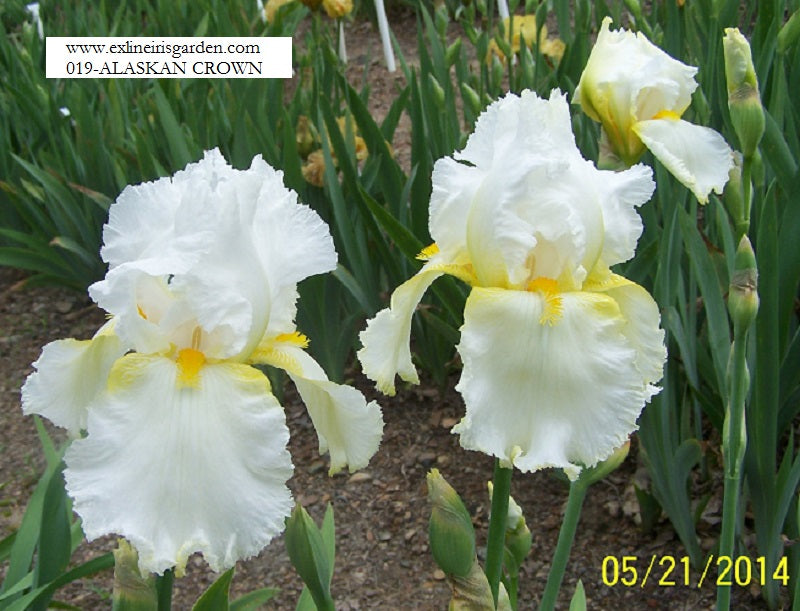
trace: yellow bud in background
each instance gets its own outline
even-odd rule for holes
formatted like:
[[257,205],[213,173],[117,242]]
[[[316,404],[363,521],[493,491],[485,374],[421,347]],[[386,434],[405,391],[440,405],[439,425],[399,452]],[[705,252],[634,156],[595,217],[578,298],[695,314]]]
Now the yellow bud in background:
[[352,0],[322,0],[322,5],[329,17],[334,18],[340,18],[349,14],[353,9],[353,4]]
[[265,17],[268,23],[272,24],[274,20],[276,12],[280,7],[286,5],[293,0],[269,0],[264,7],[264,11]]
[[307,182],[315,186],[320,187],[324,186],[324,179],[325,163],[323,151],[320,149],[310,153],[305,164],[301,168],[302,175]]
[[740,141],[743,155],[747,158],[752,157],[757,148],[765,129],[765,118],[758,87],[758,83],[753,64],[750,46],[746,39],[737,28],[726,28],[723,43],[729,109],[733,126]]
[[296,128],[296,143],[298,151],[301,157],[306,158],[312,150],[314,143],[314,136],[312,132],[311,125],[308,117],[304,115],[299,115]]

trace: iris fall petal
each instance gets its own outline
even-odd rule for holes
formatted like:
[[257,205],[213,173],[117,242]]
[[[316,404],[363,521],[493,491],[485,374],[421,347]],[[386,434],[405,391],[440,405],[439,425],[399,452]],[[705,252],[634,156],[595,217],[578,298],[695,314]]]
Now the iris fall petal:
[[314,359],[300,347],[287,342],[267,342],[267,347],[254,355],[260,362],[284,369],[290,375],[308,411],[318,436],[320,454],[329,452],[331,463],[329,471],[332,476],[346,466],[352,471],[365,467],[378,448],[382,434],[383,422],[381,411],[376,401],[367,402],[362,394],[354,388],[330,381],[324,371]]
[[65,428],[71,435],[76,436],[86,427],[87,409],[92,400],[105,388],[107,378],[114,362],[126,352],[126,347],[113,332],[113,323],[108,323],[90,340],[63,339],[52,342],[44,347],[39,358],[33,365],[35,371],[26,381],[22,389],[23,413],[44,415],[58,426]]
[[637,428],[636,421],[642,407],[651,395],[650,378],[646,379],[631,363],[636,358],[637,347],[626,334],[627,322],[615,300],[600,293],[574,292],[561,294],[561,317],[554,325],[542,324],[541,319],[547,304],[543,296],[535,292],[474,288],[467,301],[459,351],[465,366],[457,389],[463,394],[467,410],[465,417],[452,431],[461,435],[461,446],[498,457],[526,472],[548,467],[561,467],[574,478],[583,466],[591,466],[604,459]]
[[700,203],[707,203],[710,191],[721,194],[728,179],[729,173],[733,166],[733,153],[722,136],[711,128],[696,125],[682,120],[666,119],[640,121],[634,126],[634,130],[648,148],[681,183],[691,190]]
[[273,536],[281,532],[292,505],[291,495],[285,484],[293,470],[286,446],[289,436],[282,409],[270,392],[268,381],[259,371],[246,365],[226,363],[204,365],[196,375],[200,378],[194,386],[181,383],[179,368],[175,361],[159,356],[130,355],[122,358],[111,372],[108,392],[98,398],[89,411],[87,438],[75,441],[65,454],[67,491],[75,498],[74,508],[82,517],[84,530],[89,540],[111,532],[124,536],[138,549],[140,570],[159,573],[176,565],[179,574],[191,553],[202,552],[212,569],[219,571],[259,552]]

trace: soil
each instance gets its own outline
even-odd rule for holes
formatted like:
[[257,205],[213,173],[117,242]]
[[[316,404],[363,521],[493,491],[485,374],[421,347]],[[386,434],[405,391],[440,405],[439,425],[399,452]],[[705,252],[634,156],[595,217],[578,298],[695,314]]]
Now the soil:
[[[489,502],[486,484],[493,471],[490,457],[461,449],[451,429],[464,413],[463,402],[454,389],[457,378],[453,377],[443,391],[424,381],[420,386],[400,388],[395,398],[380,397],[371,383],[353,368],[349,381],[383,406],[385,433],[380,449],[366,469],[355,474],[327,475],[327,458],[318,456],[316,433],[293,387],[287,386],[283,401],[291,434],[290,449],[296,471],[289,484],[296,498],[319,522],[329,502],[335,509],[337,553],[332,589],[340,611],[376,609],[446,609],[449,599],[449,585],[434,563],[427,544],[428,507],[424,475],[435,466],[459,492],[474,520],[479,545],[485,545]],[[643,477],[634,440],[632,453],[622,467],[589,490],[558,606],[565,609],[579,579],[585,585],[589,609],[713,609],[716,592],[711,579],[697,589],[702,567],[692,567],[685,586],[682,561],[685,552],[664,517],[649,534],[642,531],[632,483]],[[104,315],[85,296],[54,287],[25,287],[23,273],[0,267],[0,538],[18,526],[44,463],[33,420],[20,412],[19,390],[44,344],[61,337],[89,338],[104,321]],[[519,609],[534,609],[543,591],[567,496],[567,487],[548,472],[525,474],[515,471],[511,492],[523,509],[533,536],[533,548],[521,570]],[[269,609],[294,609],[302,584],[289,562],[280,536],[256,557],[239,563],[232,587],[233,597],[267,585],[280,588],[280,594],[267,605]],[[377,32],[367,23],[350,24],[347,37],[351,76],[359,82],[366,66],[372,89],[372,109],[378,117],[385,113],[403,77],[386,73]],[[56,598],[86,610],[110,608],[111,573],[106,572],[59,590]],[[655,569],[645,587],[606,586],[603,581],[604,558],[634,556],[641,576],[655,557]],[[191,558],[185,577],[175,581],[174,609],[186,609],[215,578],[199,555]],[[408,58],[413,57],[416,44],[415,18],[403,12],[390,14],[390,22]],[[719,499],[713,496],[698,527],[706,553],[711,553],[719,517]],[[757,587],[734,588],[733,609],[764,609]],[[115,540],[109,537],[81,545],[72,561],[76,564],[115,548]],[[393,145],[401,157],[408,148],[408,134],[401,128]],[[668,561],[658,562],[669,555],[678,561],[674,574],[665,575]],[[57,440],[65,441],[62,432],[48,427]]]

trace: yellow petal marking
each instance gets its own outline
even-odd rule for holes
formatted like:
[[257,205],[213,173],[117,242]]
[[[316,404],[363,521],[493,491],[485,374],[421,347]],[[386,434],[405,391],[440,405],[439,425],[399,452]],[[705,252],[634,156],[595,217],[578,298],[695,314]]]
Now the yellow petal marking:
[[281,334],[275,337],[274,341],[278,343],[286,343],[303,348],[307,348],[309,344],[309,339],[303,334],[297,331],[289,333]]
[[202,335],[202,331],[200,327],[195,327],[192,334],[192,347],[181,349],[178,353],[176,361],[178,366],[178,383],[179,387],[189,387],[198,388],[200,378],[199,373],[206,361],[206,358],[203,352],[199,350]]
[[439,252],[439,248],[436,243],[433,243],[425,248],[415,257],[419,260],[424,261],[428,260],[433,256]]
[[680,114],[671,110],[665,109],[655,114],[652,118],[653,120],[662,119],[667,119],[676,121],[681,119]]
[[147,316],[141,307],[142,306],[137,305],[137,311],[140,317],[146,320],[148,319]]
[[199,373],[206,361],[205,355],[200,351],[193,348],[186,348],[179,351],[177,356],[178,374],[178,383],[180,387],[189,387],[198,388],[200,378]]
[[563,306],[557,281],[551,278],[543,277],[539,277],[530,281],[527,288],[531,292],[538,292],[542,294],[545,300],[545,306],[539,321],[541,325],[547,324],[551,326],[555,324],[563,315]]

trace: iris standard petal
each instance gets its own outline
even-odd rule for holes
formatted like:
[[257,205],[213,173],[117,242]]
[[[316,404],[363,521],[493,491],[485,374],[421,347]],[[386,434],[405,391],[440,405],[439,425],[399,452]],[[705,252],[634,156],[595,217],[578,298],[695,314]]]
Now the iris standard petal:
[[652,376],[645,379],[633,364],[637,357],[637,347],[625,333],[628,324],[616,302],[609,295],[581,292],[563,293],[558,296],[560,315],[552,324],[542,321],[545,310],[552,306],[541,293],[474,288],[467,301],[459,349],[464,365],[462,376],[457,388],[465,399],[466,416],[452,431],[460,434],[462,447],[493,455],[527,472],[547,467],[563,467],[571,477],[576,477],[582,466],[591,466],[606,458],[637,428],[636,420],[651,393]]
[[633,129],[647,147],[681,183],[691,190],[701,203],[706,203],[712,188],[717,195],[722,193],[733,165],[733,152],[720,134],[708,127],[695,125],[683,120],[666,118],[643,121],[636,124]]
[[596,121],[606,122],[608,117],[615,116],[619,119],[617,126],[624,131],[630,128],[633,121],[648,119],[660,111],[669,110],[680,114],[687,108],[697,84],[694,78],[698,70],[675,59],[653,44],[640,32],[636,33],[625,30],[610,30],[611,18],[607,17],[603,20],[601,28],[574,95],[574,101],[581,104],[587,114]]
[[38,414],[46,417],[58,426],[65,428],[71,435],[76,436],[86,427],[88,405],[104,389],[113,364],[126,352],[126,347],[113,332],[113,321],[109,321],[91,340],[62,339],[49,343],[44,347],[38,360],[33,363],[35,371],[27,379],[21,390],[22,406],[24,414]]
[[365,467],[378,448],[382,436],[383,422],[380,406],[374,401],[367,402],[361,392],[349,386],[337,384],[331,381],[317,362],[299,346],[279,341],[268,342],[254,354],[259,362],[284,369],[291,376],[308,411],[318,435],[320,454],[330,453],[330,475],[335,474],[347,465],[351,472]]
[[636,208],[649,200],[655,190],[656,185],[652,178],[652,170],[644,165],[639,164],[620,172],[601,171],[593,175],[597,184],[596,191],[599,195],[598,200],[602,213],[604,232],[604,239],[600,257],[605,265],[611,266],[628,260],[633,257],[637,243],[643,229],[642,220]]
[[[197,260],[213,237],[214,225],[208,218],[213,207],[201,191],[194,189],[188,183],[178,184],[168,177],[154,181],[126,187],[109,209],[109,220],[104,226],[102,256],[112,269],[122,264],[148,261],[151,269],[157,264],[160,268],[156,273],[178,273],[187,269]],[[187,225],[182,220],[190,216],[193,221]]]
[[108,390],[90,407],[87,438],[75,441],[65,455],[67,488],[89,540],[112,533],[126,537],[138,550],[141,571],[161,573],[175,565],[180,575],[190,554],[201,551],[211,568],[218,571],[233,565],[239,559],[257,554],[283,527],[284,520],[290,513],[292,502],[286,483],[293,471],[286,445],[289,437],[282,408],[271,393],[266,376],[250,366],[230,363],[204,364],[196,374],[195,384],[184,383],[177,363],[164,357],[132,354],[122,358],[111,371]]

